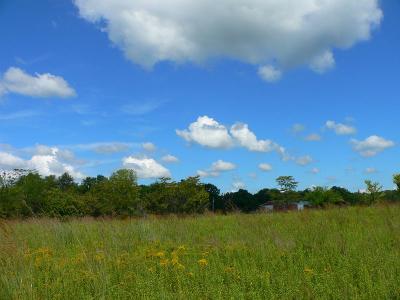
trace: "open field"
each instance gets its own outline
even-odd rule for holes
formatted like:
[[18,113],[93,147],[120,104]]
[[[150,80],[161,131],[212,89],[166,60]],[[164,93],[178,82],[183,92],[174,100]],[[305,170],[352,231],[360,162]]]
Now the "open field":
[[145,298],[166,299],[187,298],[204,299],[328,298],[343,299],[348,298],[377,299],[400,298],[400,206],[361,207],[269,214],[187,217],[149,218],[145,220],[96,220],[86,219],[63,222],[45,219],[22,221],[2,221],[0,232],[0,299],[136,299]]

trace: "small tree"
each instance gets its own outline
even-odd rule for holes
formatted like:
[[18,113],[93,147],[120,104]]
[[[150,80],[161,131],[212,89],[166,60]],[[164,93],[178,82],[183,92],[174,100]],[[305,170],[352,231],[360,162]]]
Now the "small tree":
[[298,182],[291,176],[281,176],[276,179],[277,184],[280,188],[280,190],[283,194],[280,200],[286,205],[290,202],[297,198],[296,195],[295,191],[298,185]]
[[400,174],[394,174],[393,177],[393,181],[396,186],[397,186],[397,189],[400,193]]
[[298,182],[296,182],[293,176],[281,176],[277,178],[276,181],[282,192],[290,192],[295,191],[298,185]]
[[365,184],[367,185],[368,201],[370,205],[371,204],[377,202],[382,195],[382,186],[377,182],[373,182],[370,180],[365,180]]
[[61,176],[57,178],[57,184],[60,190],[65,191],[74,187],[75,185],[74,178],[68,173],[66,172],[61,175]]
[[344,202],[343,198],[340,193],[333,189],[329,189],[322,187],[316,187],[309,191],[306,195],[306,199],[310,202],[315,206],[323,206],[331,204],[341,204]]

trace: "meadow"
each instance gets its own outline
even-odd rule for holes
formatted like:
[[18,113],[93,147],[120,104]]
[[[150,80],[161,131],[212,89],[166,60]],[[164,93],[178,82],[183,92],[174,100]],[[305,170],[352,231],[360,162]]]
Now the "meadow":
[[301,298],[344,299],[400,299],[400,205],[380,205],[369,207],[352,207],[269,214],[233,214],[224,216],[208,215],[193,217],[149,217],[145,219],[75,219],[64,221],[53,219],[37,219],[0,221],[0,299],[189,299],[297,299]]

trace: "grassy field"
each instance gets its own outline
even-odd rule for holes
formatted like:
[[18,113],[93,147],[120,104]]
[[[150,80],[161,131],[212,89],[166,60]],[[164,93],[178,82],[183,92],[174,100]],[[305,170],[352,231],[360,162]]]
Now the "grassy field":
[[366,208],[358,207],[312,211],[269,214],[189,217],[150,218],[143,220],[94,220],[86,219],[63,222],[52,220],[2,221],[0,227],[0,299],[223,299],[318,298],[341,299],[349,298],[370,299],[400,299],[400,206],[378,206]]

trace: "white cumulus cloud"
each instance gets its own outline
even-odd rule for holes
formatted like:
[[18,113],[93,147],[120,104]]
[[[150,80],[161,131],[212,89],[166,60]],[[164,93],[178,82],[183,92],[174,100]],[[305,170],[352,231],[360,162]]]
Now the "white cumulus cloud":
[[302,132],[306,129],[305,125],[298,123],[297,123],[293,125],[291,129],[291,131],[295,134]]
[[134,170],[139,178],[152,178],[171,177],[170,171],[155,160],[153,158],[149,158],[145,156],[129,156],[124,158],[123,159],[123,166],[130,169]]
[[365,169],[364,172],[364,173],[369,174],[379,173],[378,172],[378,170],[377,169],[372,167],[369,167]]
[[336,123],[335,121],[328,120],[325,125],[326,127],[327,128],[334,131],[337,135],[351,135],[356,133],[357,131],[357,129],[355,127],[348,125],[340,123]]
[[361,155],[365,157],[370,157],[374,156],[388,148],[390,148],[394,146],[396,144],[392,141],[376,135],[373,135],[361,141],[354,139],[351,140],[351,144],[353,145],[353,150],[357,152]]
[[[378,0],[263,0],[222,0],[218,1],[206,0],[187,1],[179,0],[74,0],[81,16],[88,21],[99,24],[102,29],[113,43],[122,50],[128,59],[146,68],[150,68],[157,63],[163,61],[202,63],[213,58],[226,57],[261,67],[273,63],[285,69],[301,65],[306,65],[316,72],[324,72],[334,66],[333,49],[348,49],[358,42],[368,40],[373,29],[379,25],[383,16]],[[273,82],[281,76],[277,72],[261,72],[261,76]]]
[[190,124],[188,130],[176,130],[177,135],[189,142],[194,142],[206,147],[215,148],[228,148],[232,146],[233,142],[231,137],[228,132],[227,128],[223,125],[220,124],[215,120],[206,116],[201,116],[194,122]]
[[200,177],[217,177],[221,174],[219,173],[230,171],[236,169],[236,165],[234,163],[228,162],[221,160],[217,160],[219,161],[214,162],[209,169],[205,170],[198,170],[197,173]]
[[142,143],[142,148],[146,151],[150,152],[154,152],[156,150],[156,146],[152,143],[150,142],[145,142],[147,143]]
[[231,192],[236,192],[240,190],[240,189],[244,189],[246,188],[246,184],[241,180],[239,179],[235,179],[232,183],[232,187]]
[[164,156],[160,159],[164,162],[167,163],[178,163],[179,161],[179,159],[177,157],[170,154],[168,154]]
[[335,61],[333,55],[331,51],[326,51],[320,55],[313,58],[310,64],[310,68],[314,71],[318,73],[323,73],[327,71],[335,66]]
[[5,152],[0,152],[0,168],[11,169],[23,168],[26,166],[26,162],[21,158],[9,153]]
[[200,116],[196,121],[190,124],[188,129],[182,130],[176,130],[177,135],[189,142],[194,142],[206,147],[213,148],[229,148],[235,146],[240,146],[254,152],[269,152],[274,151],[278,153],[284,161],[292,159],[287,152],[285,148],[274,142],[268,139],[264,140],[258,139],[254,132],[250,130],[248,125],[243,123],[236,123],[228,130],[226,126],[207,116]]
[[25,159],[8,152],[0,152],[0,168],[9,169],[21,168],[22,169],[36,170],[40,174],[44,176],[53,175],[59,176],[66,172],[67,172],[76,179],[82,179],[85,175],[81,172],[77,170],[76,166],[82,162],[77,160],[72,152],[68,150],[64,150],[57,147],[50,147],[43,145],[38,145],[35,149],[33,156],[29,159]]
[[272,166],[270,164],[266,163],[262,163],[258,165],[259,169],[262,171],[267,172],[272,170]]
[[305,166],[312,163],[313,162],[313,158],[311,156],[307,155],[305,156],[303,156],[296,158],[295,162],[299,165],[304,166]]
[[236,169],[236,165],[230,162],[227,162],[222,160],[218,160],[212,164],[212,168],[211,168],[213,171],[220,172],[228,171]]
[[312,168],[310,172],[313,174],[318,174],[320,171],[320,169],[315,167],[316,168]]
[[63,98],[67,98],[76,96],[76,92],[62,77],[53,75],[49,73],[32,75],[28,74],[23,70],[15,67],[10,67],[4,74],[2,79],[0,79],[0,94],[12,93],[39,98],[47,98],[52,97]]
[[275,82],[280,80],[282,76],[282,71],[273,66],[269,65],[266,65],[259,67],[258,72],[259,76],[264,80],[268,82]]
[[321,141],[322,138],[321,135],[314,133],[307,135],[304,139],[307,141],[313,142],[314,141]]
[[247,124],[237,123],[231,127],[230,132],[234,139],[242,146],[246,148],[251,151],[260,152],[269,152],[274,150],[278,145],[270,140],[258,140],[256,136],[249,128]]

